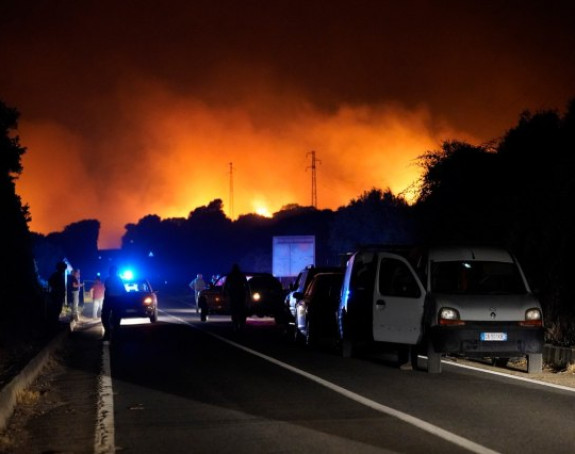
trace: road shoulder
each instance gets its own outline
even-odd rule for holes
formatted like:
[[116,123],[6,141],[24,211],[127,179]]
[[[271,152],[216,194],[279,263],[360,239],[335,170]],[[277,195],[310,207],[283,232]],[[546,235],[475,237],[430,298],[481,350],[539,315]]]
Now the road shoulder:
[[64,340],[61,348],[55,351],[38,377],[25,391],[19,394],[18,404],[5,430],[0,437],[0,452],[9,452],[14,454],[35,452],[94,453],[94,433],[96,425],[97,384],[101,365],[100,324],[88,323],[77,327],[76,331],[67,336]]

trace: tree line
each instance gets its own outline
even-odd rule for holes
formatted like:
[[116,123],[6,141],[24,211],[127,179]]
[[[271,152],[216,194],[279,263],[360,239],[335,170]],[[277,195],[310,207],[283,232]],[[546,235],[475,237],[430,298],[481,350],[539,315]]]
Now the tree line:
[[[418,161],[422,168],[421,180],[414,182],[417,198],[412,204],[387,189],[372,188],[336,210],[322,210],[293,204],[284,207],[270,218],[248,213],[233,221],[224,214],[222,201],[217,199],[190,212],[186,218],[163,218],[151,213],[135,223],[126,225],[121,248],[122,259],[143,267],[150,276],[163,284],[184,286],[198,271],[206,275],[225,273],[237,262],[246,270],[271,271],[272,237],[279,235],[316,235],[316,263],[323,265],[341,264],[347,254],[362,244],[475,244],[504,246],[517,255],[543,304],[549,341],[563,344],[575,344],[575,310],[571,277],[575,270],[572,208],[575,195],[575,101],[570,101],[564,113],[553,110],[521,113],[517,124],[498,139],[482,145],[446,140],[438,150],[423,152]],[[19,159],[25,151],[13,133],[17,126],[18,112],[0,103],[2,131],[0,155],[2,164],[1,210],[11,235],[2,237],[4,242],[1,275],[1,303],[22,314],[28,314],[42,293],[41,278],[50,274],[57,260],[65,257],[82,269],[84,278],[107,269],[97,245],[100,224],[98,220],[83,220],[67,226],[64,231],[43,235],[28,231],[30,212],[15,192],[14,180],[23,171]]]

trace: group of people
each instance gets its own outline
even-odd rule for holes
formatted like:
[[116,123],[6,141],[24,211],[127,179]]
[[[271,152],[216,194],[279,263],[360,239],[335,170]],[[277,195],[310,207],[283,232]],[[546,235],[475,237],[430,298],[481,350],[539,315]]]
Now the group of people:
[[[79,321],[80,307],[83,302],[83,292],[84,282],[81,281],[79,269],[72,269],[70,273],[66,274],[69,266],[64,262],[60,262],[56,265],[56,269],[50,277],[48,281],[51,299],[50,310],[50,319],[57,321],[62,310],[66,306],[70,308],[72,320]],[[93,302],[93,318],[99,317],[103,303],[105,291],[105,286],[100,277],[97,276],[90,290],[91,295]]]
[[[66,305],[71,308],[71,321],[79,322],[80,294],[84,284],[80,279],[80,269],[74,269],[67,275],[68,265],[64,262],[58,262],[55,270],[48,280],[49,288],[49,302],[47,316],[50,322],[55,324],[59,322],[61,312]],[[93,318],[100,318],[104,329],[104,340],[109,340],[112,320],[112,314],[116,299],[126,291],[122,280],[118,273],[117,267],[112,266],[109,271],[109,275],[104,281],[97,275],[90,290],[93,302],[92,313]]]
[[[48,317],[51,322],[58,323],[62,310],[66,304],[71,308],[72,320],[77,322],[79,318],[80,292],[84,284],[80,281],[80,269],[73,269],[67,276],[68,266],[64,261],[56,264],[56,269],[49,279],[50,303],[48,309]],[[97,276],[90,290],[93,301],[93,318],[100,318],[104,329],[104,341],[109,339],[113,321],[113,309],[118,298],[126,292],[123,281],[118,273],[117,267],[111,266],[109,272],[109,276],[103,281]],[[229,302],[234,330],[241,330],[245,325],[247,314],[247,305],[250,292],[246,276],[237,264],[234,264],[230,272],[226,277],[223,291]],[[208,287],[200,272],[189,284],[195,295],[196,309],[200,311],[200,292]],[[214,276],[212,280],[214,285],[219,276]]]
[[[241,270],[238,264],[234,264],[230,272],[226,277],[223,290],[225,296],[229,302],[232,320],[232,324],[235,331],[240,331],[245,327],[247,312],[247,306],[250,293],[246,276]],[[199,312],[201,303],[200,299],[201,291],[208,287],[200,272],[189,284],[190,289],[194,292],[196,307],[196,311]],[[215,285],[220,276],[212,276],[212,283]]]

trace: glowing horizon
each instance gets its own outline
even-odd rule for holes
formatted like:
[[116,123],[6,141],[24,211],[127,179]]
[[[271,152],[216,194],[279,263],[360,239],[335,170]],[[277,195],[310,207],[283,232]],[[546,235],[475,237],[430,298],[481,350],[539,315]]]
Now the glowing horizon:
[[187,217],[191,211],[216,199],[222,199],[226,215],[230,217],[230,186],[229,163],[233,163],[234,219],[243,214],[256,213],[268,217],[288,204],[311,206],[311,176],[309,151],[315,149],[318,162],[316,170],[318,208],[336,210],[372,188],[389,189],[397,195],[409,188],[419,177],[420,168],[416,164],[416,159],[430,149],[438,149],[444,140],[474,140],[468,135],[433,121],[424,106],[411,111],[400,106],[361,107],[343,106],[330,114],[320,111],[303,101],[283,103],[277,98],[270,106],[267,98],[248,106],[215,108],[193,99],[180,99],[160,88],[141,90],[126,94],[122,101],[124,126],[93,142],[89,132],[73,131],[56,124],[30,122],[24,116],[19,131],[21,144],[29,149],[23,158],[24,171],[16,185],[24,203],[29,204],[32,217],[31,230],[45,234],[61,230],[71,223],[87,219],[97,219],[101,222],[100,247],[118,247],[126,223],[137,223],[144,215],[155,214],[162,218]]

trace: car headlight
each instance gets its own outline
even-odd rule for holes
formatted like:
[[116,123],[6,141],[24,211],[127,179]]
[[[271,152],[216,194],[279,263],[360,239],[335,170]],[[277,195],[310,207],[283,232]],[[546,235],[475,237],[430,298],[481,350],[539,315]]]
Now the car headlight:
[[449,307],[445,307],[440,309],[438,316],[438,321],[440,325],[463,325],[466,323],[460,319],[460,315],[457,309],[449,308]]
[[257,302],[260,301],[261,298],[261,294],[258,292],[254,292],[252,296],[252,300]]
[[153,303],[153,298],[150,296],[146,296],[143,300],[143,304],[147,306],[152,305]]
[[536,308],[530,308],[525,313],[525,321],[518,323],[522,326],[542,326],[542,314],[540,309]]

